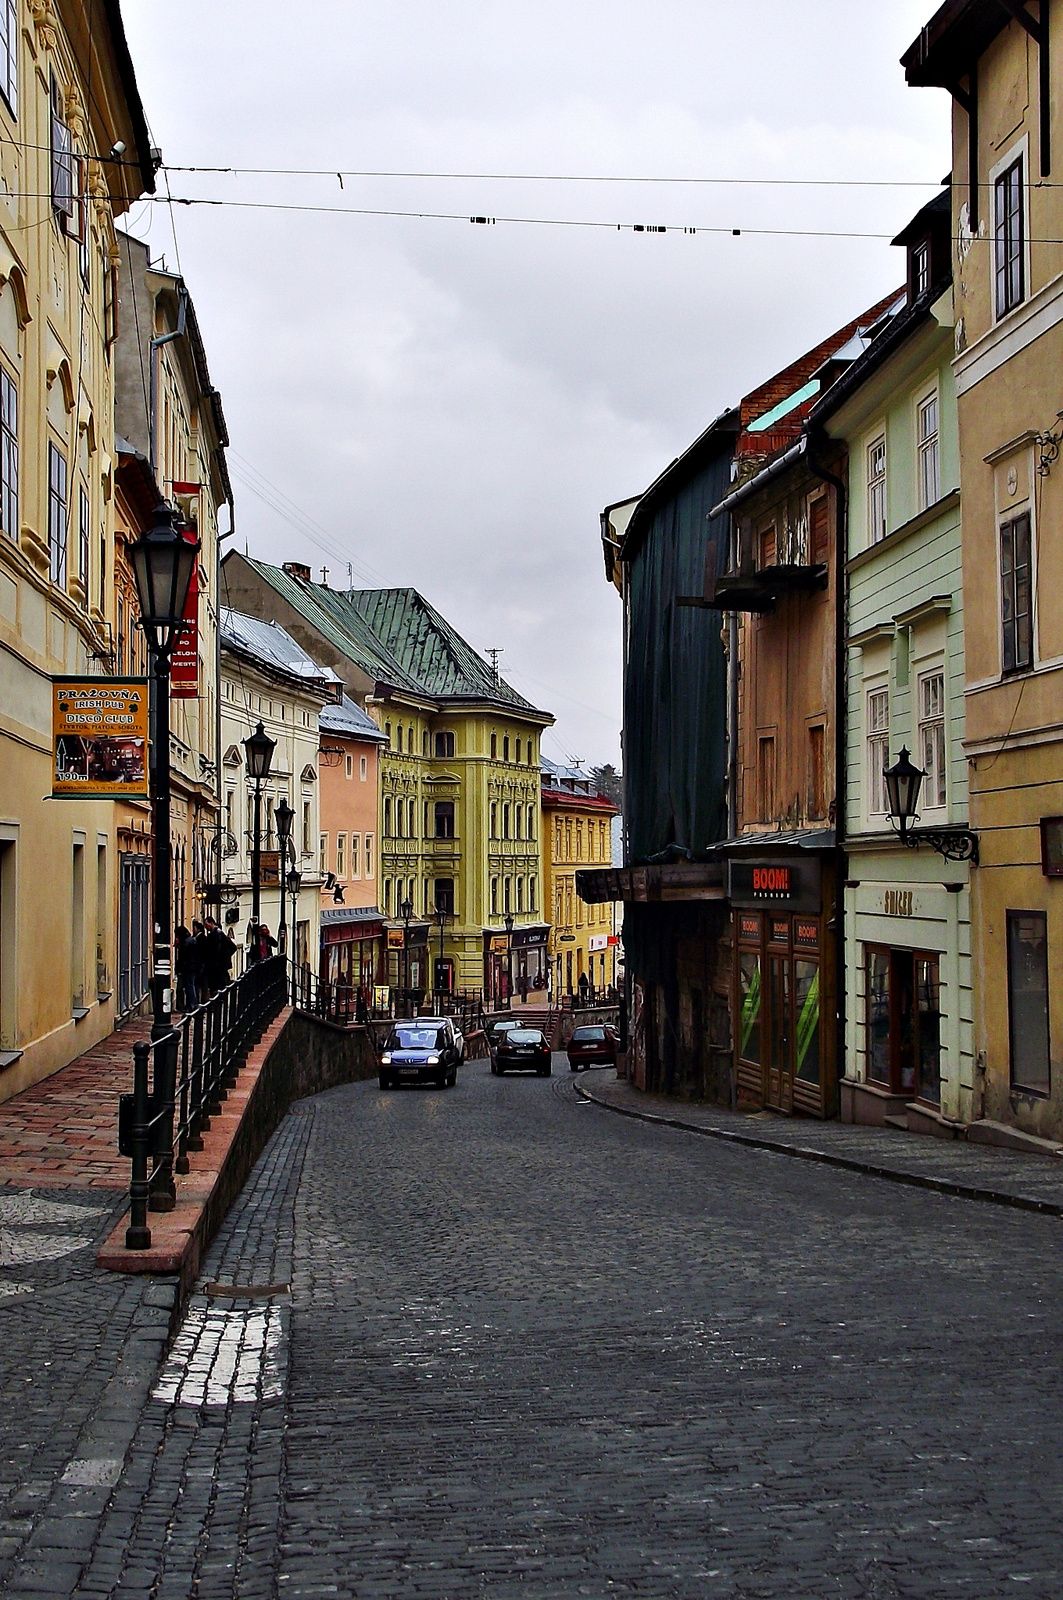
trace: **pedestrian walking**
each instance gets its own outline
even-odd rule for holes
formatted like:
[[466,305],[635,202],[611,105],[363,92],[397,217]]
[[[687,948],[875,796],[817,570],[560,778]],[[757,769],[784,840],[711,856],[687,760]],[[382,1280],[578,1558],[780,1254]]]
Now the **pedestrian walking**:
[[213,918],[207,917],[203,945],[203,959],[204,979],[212,994],[216,994],[230,983],[230,969],[237,947],[229,935],[221,929]]
[[579,999],[581,1005],[586,1005],[590,986],[586,972],[581,972],[577,984]]
[[175,973],[177,980],[177,1010],[182,1014],[196,1007],[199,1003],[197,980],[198,976],[198,954],[195,934],[182,924],[176,931]]

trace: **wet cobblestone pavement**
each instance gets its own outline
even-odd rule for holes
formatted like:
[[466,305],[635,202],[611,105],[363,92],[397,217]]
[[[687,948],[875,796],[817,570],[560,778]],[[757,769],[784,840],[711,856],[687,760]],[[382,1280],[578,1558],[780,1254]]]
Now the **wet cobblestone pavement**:
[[[49,1453],[24,1477],[43,1505],[8,1562],[9,1595],[399,1597],[552,1600],[555,1596],[728,1597],[1053,1597],[1063,1592],[1063,1533],[1060,1526],[1063,1285],[1059,1219],[985,1205],[607,1114],[580,1102],[560,1057],[552,1080],[490,1076],[484,1062],[467,1063],[454,1090],[380,1093],[373,1083],[345,1087],[296,1106],[274,1137],[212,1250],[171,1349],[138,1401],[117,1482],[104,1448],[58,1432]],[[15,1391],[16,1366],[4,1360],[9,1426],[52,1401],[46,1381]],[[129,1350],[135,1318],[162,1314],[124,1299],[131,1286],[112,1278],[115,1350]],[[82,1368],[106,1367],[102,1344]]]

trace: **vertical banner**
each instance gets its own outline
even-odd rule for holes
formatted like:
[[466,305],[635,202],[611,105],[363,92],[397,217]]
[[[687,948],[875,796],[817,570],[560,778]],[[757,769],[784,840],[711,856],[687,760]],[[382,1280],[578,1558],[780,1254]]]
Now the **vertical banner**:
[[198,626],[199,564],[197,559],[192,571],[184,612],[184,624],[177,636],[172,655],[171,680],[171,698],[197,698],[199,693],[198,674]]
[[129,678],[56,677],[53,681],[53,798],[148,798],[148,680]]

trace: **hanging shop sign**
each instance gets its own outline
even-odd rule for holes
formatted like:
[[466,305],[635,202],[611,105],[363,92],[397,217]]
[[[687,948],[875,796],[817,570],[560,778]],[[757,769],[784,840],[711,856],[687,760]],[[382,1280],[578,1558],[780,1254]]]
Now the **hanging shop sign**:
[[588,944],[589,951],[594,952],[605,950],[608,946],[609,941],[607,935],[594,935],[589,939]]
[[53,798],[148,798],[148,685],[146,679],[74,677],[53,678]]
[[199,567],[197,562],[193,567],[183,615],[183,626],[176,636],[171,661],[171,698],[197,698],[199,693],[198,623]]
[[764,860],[732,859],[728,862],[728,894],[733,906],[776,905],[790,910],[818,914],[821,907],[821,867],[817,858]]
[[405,945],[405,937],[403,929],[388,928],[387,933],[387,947],[390,949],[403,949]]
[[259,879],[261,887],[278,887],[280,880],[280,853],[276,851],[264,851],[260,851],[260,875]]

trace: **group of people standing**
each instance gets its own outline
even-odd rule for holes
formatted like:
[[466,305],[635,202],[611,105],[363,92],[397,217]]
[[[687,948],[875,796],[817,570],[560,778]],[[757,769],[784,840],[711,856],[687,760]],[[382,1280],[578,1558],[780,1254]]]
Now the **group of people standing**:
[[229,984],[231,976],[231,966],[238,946],[213,918],[208,916],[201,922],[194,919],[191,931],[183,925],[176,930],[176,951],[175,970],[177,981],[177,1010],[183,1013],[203,1003]]

